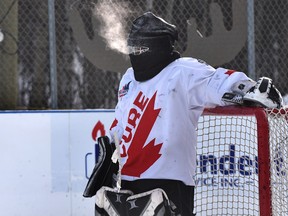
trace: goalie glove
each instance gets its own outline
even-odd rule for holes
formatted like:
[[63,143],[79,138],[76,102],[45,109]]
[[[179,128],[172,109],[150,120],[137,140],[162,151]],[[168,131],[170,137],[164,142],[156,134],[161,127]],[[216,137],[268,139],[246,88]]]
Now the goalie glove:
[[266,77],[262,77],[257,81],[256,85],[251,88],[243,97],[243,101],[244,105],[250,105],[257,104],[262,106],[266,108],[281,108],[283,105],[283,99],[280,92],[278,90],[274,85],[272,79]]
[[234,93],[228,92],[224,94],[222,98],[223,101],[230,103],[239,104],[237,105],[242,105],[244,104],[243,97],[241,94]]

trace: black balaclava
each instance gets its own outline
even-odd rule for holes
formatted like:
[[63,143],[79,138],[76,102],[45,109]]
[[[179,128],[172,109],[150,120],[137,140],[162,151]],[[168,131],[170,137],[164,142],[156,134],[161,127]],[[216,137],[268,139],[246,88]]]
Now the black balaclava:
[[174,50],[174,43],[178,38],[178,32],[175,26],[166,22],[166,21],[150,12],[147,12],[138,18],[134,20],[131,29],[128,39],[129,56],[130,58],[131,64],[134,70],[134,76],[137,81],[144,81],[152,78],[158,74],[165,67],[176,59],[180,57],[180,54]]

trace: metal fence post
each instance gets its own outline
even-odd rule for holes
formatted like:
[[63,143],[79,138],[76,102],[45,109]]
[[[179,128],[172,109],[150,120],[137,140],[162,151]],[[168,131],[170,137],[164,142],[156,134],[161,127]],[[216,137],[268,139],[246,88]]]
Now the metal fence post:
[[49,29],[49,54],[50,74],[50,90],[51,104],[51,108],[54,109],[58,108],[57,95],[57,71],[56,44],[55,25],[55,11],[54,0],[48,0],[48,9]]
[[255,35],[254,26],[254,0],[247,0],[247,31],[248,55],[248,73],[249,77],[255,80],[256,79],[255,62],[255,40],[254,33]]

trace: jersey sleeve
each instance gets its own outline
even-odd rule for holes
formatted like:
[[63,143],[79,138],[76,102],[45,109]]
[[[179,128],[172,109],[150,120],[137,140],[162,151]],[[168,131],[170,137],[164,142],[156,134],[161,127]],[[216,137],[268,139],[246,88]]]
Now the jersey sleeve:
[[236,93],[242,95],[244,95],[251,87],[255,85],[256,82],[249,78],[245,73],[233,70],[229,70],[224,68],[217,68],[214,73],[209,82],[208,82],[206,94],[206,107],[230,105],[229,103],[223,101],[222,98],[225,93],[230,92]]
[[121,121],[122,123],[122,121],[120,113],[120,111],[116,105],[115,112],[115,118],[110,127],[110,130],[109,131],[112,142],[115,142],[115,136],[117,136],[118,140],[120,140],[122,136],[124,131],[123,128]]
[[206,66],[202,66],[196,70],[193,75],[188,82],[188,93],[189,97],[188,101],[190,108],[197,107],[210,107],[230,105],[229,103],[222,100],[223,95],[228,92],[232,92],[243,95],[254,85],[255,85],[255,81],[249,78],[245,73],[233,70],[229,70],[224,68],[219,68],[215,69],[211,67]]
[[122,123],[123,122],[122,119],[123,113],[125,108],[124,107],[123,99],[125,99],[126,89],[124,88],[127,88],[127,83],[129,83],[131,71],[129,68],[123,76],[119,84],[118,91],[118,100],[117,104],[115,108],[115,118],[110,127],[110,135],[112,139],[113,143],[115,141],[114,138],[115,134],[116,136],[117,134],[118,140],[120,140],[122,136],[124,131]]

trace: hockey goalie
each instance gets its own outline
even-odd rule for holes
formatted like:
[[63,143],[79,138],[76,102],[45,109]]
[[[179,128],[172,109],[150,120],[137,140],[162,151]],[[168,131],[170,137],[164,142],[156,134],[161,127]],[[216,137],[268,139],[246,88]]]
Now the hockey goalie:
[[100,150],[99,161],[95,166],[84,193],[85,198],[95,196],[95,215],[158,215],[178,215],[187,216],[194,215],[194,189],[195,183],[193,178],[196,168],[196,145],[197,141],[196,128],[198,120],[205,108],[210,107],[231,105],[236,103],[242,106],[260,106],[270,108],[280,108],[283,103],[282,97],[270,78],[263,77],[256,81],[252,80],[242,72],[220,68],[216,69],[202,61],[191,57],[181,57],[173,46],[178,37],[177,27],[150,12],[148,12],[134,20],[128,39],[129,55],[132,67],[127,69],[120,82],[118,94],[118,103],[115,109],[115,119],[111,126],[111,140],[107,137],[99,137],[98,142],[101,146]]

